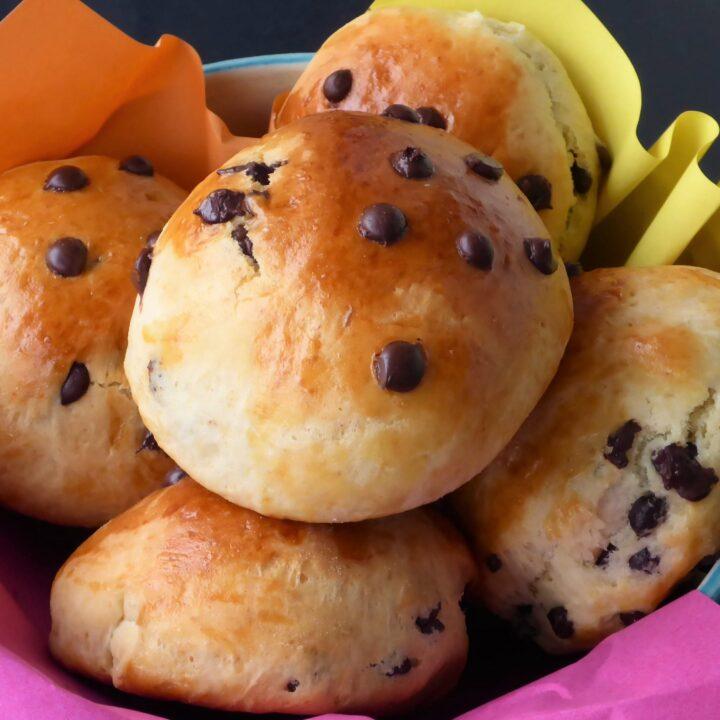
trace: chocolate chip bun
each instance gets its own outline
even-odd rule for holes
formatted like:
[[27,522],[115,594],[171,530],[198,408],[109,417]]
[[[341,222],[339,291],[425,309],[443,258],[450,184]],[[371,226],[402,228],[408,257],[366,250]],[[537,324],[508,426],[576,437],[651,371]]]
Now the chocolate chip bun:
[[134,260],[149,237],[160,229],[186,194],[168,180],[155,176],[148,160],[134,156],[121,162],[105,157],[86,157],[25,165],[0,175],[0,504],[32,516],[60,524],[96,526],[122,511],[159,486],[170,463],[146,431],[131,398],[122,368],[129,322],[136,293],[131,281]]
[[340,711],[379,714],[403,710],[452,688],[465,663],[467,650],[465,619],[458,602],[474,572],[471,555],[460,537],[445,519],[427,509],[364,524],[310,525],[266,518],[226,502],[188,479],[160,491],[109,523],[81,546],[60,570],[51,593],[51,652],[67,667],[132,693],[242,712],[315,714]]
[[584,246],[594,217],[600,169],[595,134],[583,103],[558,58],[521,25],[484,18],[480,13],[411,8],[392,8],[367,12],[335,33],[323,45],[272,118],[273,126],[281,126],[306,115],[336,109],[381,113],[413,123],[422,123],[450,132],[499,160],[538,210],[565,261],[577,260]]
[[588,647],[653,610],[701,558],[720,549],[720,488],[716,487],[720,468],[720,402],[720,275],[699,268],[675,267],[594,270],[572,281],[577,325],[557,376],[535,411],[499,458],[454,497],[473,539],[481,568],[480,593],[489,608],[531,634],[549,651],[564,652]]
[[499,165],[454,137],[429,128],[365,114],[337,112],[307,117],[242,151],[194,190],[160,235],[142,302],[136,302],[125,369],[142,417],[163,448],[199,483],[233,502],[266,515],[315,522],[354,521],[401,512],[437,499],[470,479],[498,453],[532,409],[555,372],[571,328],[571,299],[565,270],[555,256],[543,224]]

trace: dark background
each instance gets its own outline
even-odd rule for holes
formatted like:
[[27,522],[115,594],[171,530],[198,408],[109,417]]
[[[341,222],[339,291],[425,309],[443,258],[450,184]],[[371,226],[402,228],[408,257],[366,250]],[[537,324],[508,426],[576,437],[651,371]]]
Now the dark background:
[[[642,81],[644,93],[644,108],[639,130],[641,140],[650,145],[682,109],[699,109],[720,118],[720,56],[718,49],[720,34],[720,2],[716,0],[585,0],[591,9],[603,20],[633,61]],[[175,34],[191,43],[200,53],[204,62],[267,53],[315,50],[332,31],[366,9],[371,0],[85,0],[89,5],[136,39],[151,43],[162,33]],[[715,177],[720,176],[720,151],[719,147],[709,155],[704,165]],[[0,16],[17,5],[18,0],[0,0]]]

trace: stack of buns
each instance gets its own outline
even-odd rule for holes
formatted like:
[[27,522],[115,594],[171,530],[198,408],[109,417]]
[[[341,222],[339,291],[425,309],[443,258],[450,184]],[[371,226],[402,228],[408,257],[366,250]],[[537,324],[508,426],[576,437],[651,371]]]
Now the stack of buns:
[[[53,655],[70,669],[136,694],[243,712],[395,714],[430,701],[453,687],[465,665],[468,645],[463,598],[479,601],[554,652],[584,649],[652,610],[697,562],[720,546],[716,380],[720,278],[692,268],[594,271],[569,281],[592,225],[603,154],[578,94],[557,58],[523,28],[470,13],[405,9],[370,11],[329,38],[291,90],[275,102],[270,133],[229,160],[185,197],[143,158],[85,158],[26,166],[0,175],[0,265],[3,269],[3,421],[0,433],[0,503],[51,522],[103,527],[78,548],[57,574],[51,597]],[[427,506],[450,494],[442,510]]]

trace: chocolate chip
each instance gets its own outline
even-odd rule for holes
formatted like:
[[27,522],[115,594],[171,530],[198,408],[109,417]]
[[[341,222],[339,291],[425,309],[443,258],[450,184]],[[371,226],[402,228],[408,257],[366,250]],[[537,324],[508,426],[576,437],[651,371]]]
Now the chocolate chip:
[[494,250],[491,239],[486,236],[471,230],[466,230],[457,237],[456,242],[456,247],[459,254],[468,264],[478,269],[489,271],[492,268],[494,256]]
[[391,677],[403,675],[407,674],[411,671],[415,664],[410,658],[405,658],[401,664],[393,667],[390,671],[385,673],[386,677]]
[[367,207],[362,214],[358,226],[359,233],[366,238],[384,246],[389,246],[400,240],[407,228],[407,220],[402,211],[394,205],[383,203],[379,203]]
[[152,262],[152,248],[146,247],[141,250],[135,261],[132,274],[132,281],[138,293],[142,296],[147,283]]
[[46,265],[51,272],[62,277],[75,277],[81,275],[87,264],[88,248],[82,240],[72,237],[64,237],[55,241],[49,246],[45,256]]
[[372,370],[377,382],[381,388],[396,392],[408,392],[413,390],[422,382],[427,366],[427,359],[423,347],[419,342],[414,344],[402,341],[393,341],[388,344],[378,353],[373,357]]
[[595,565],[598,567],[606,567],[610,559],[610,555],[618,549],[613,543],[609,543],[605,549],[601,550],[597,557],[596,556]]
[[494,554],[490,554],[485,558],[485,562],[486,566],[491,573],[497,573],[502,567],[502,560],[498,555]]
[[612,165],[612,158],[609,149],[603,144],[596,144],[596,150],[597,150],[600,167],[603,173],[607,174],[610,170]]
[[647,547],[645,547],[631,556],[628,560],[628,564],[630,568],[637,571],[641,571],[647,574],[651,574],[656,569],[660,562],[660,558],[652,555]]
[[548,179],[541,175],[535,174],[530,174],[517,179],[517,184],[519,188],[527,198],[535,210],[539,211],[547,209],[552,209],[552,186]]
[[180,482],[183,478],[187,477],[187,473],[179,467],[176,467],[170,470],[166,475],[163,483],[163,487],[169,487],[175,485]]
[[300,683],[297,679],[292,679],[287,682],[287,683],[285,687],[286,691],[291,693],[295,692],[298,687],[299,687]]
[[145,436],[137,452],[140,452],[144,450],[153,451],[153,452],[160,451],[160,448],[153,434],[147,431]]
[[619,617],[623,625],[627,627],[637,622],[645,617],[646,613],[639,611],[632,611],[628,612],[623,612],[619,613]]
[[76,166],[66,165],[54,169],[47,177],[42,188],[47,191],[58,192],[68,192],[77,191],[82,189],[89,185],[89,179],[83,170]]
[[549,240],[541,238],[527,238],[523,242],[525,253],[530,262],[542,273],[546,275],[551,275],[557,270],[558,264],[554,256],[551,244]]
[[478,153],[472,153],[464,157],[465,165],[473,172],[483,178],[490,181],[498,181],[502,176],[504,172],[503,166],[492,157]]
[[255,259],[253,253],[253,244],[249,237],[245,226],[239,225],[233,229],[231,236],[238,244],[243,254],[254,261]]
[[573,622],[569,619],[567,609],[561,605],[553,608],[547,613],[547,617],[556,636],[561,639],[568,639],[572,637],[575,631]]
[[260,162],[253,161],[248,163],[236,166],[225,168],[220,168],[215,172],[219,175],[228,175],[236,173],[243,172],[255,182],[265,186],[270,185],[270,175],[280,166],[284,163],[270,165]]
[[421,124],[444,130],[447,128],[447,122],[445,118],[436,108],[427,106],[418,107],[416,111],[420,119]]
[[200,217],[203,222],[207,224],[215,224],[227,222],[235,217],[245,215],[247,211],[245,205],[245,194],[241,192],[235,191],[228,189],[219,189],[210,193],[193,212]]
[[425,179],[431,177],[434,172],[434,167],[432,162],[429,157],[418,148],[408,147],[403,150],[395,153],[390,156],[390,162],[394,170],[401,176],[408,179]]
[[697,460],[697,447],[689,442],[685,447],[674,443],[652,453],[651,459],[653,466],[662,479],[664,487],[668,490],[675,490],[683,499],[693,502],[700,501],[707,496],[718,481],[718,477],[713,469],[703,467]]
[[628,514],[629,522],[631,527],[638,537],[644,537],[648,535],[657,527],[667,519],[668,505],[666,497],[660,497],[651,492],[646,492],[637,499],[632,505]]
[[581,264],[576,262],[565,262],[565,269],[569,279],[572,279],[579,276],[584,272]]
[[420,124],[421,120],[420,115],[414,109],[402,104],[391,104],[382,112],[382,116],[416,124]]
[[607,441],[607,446],[603,453],[603,457],[619,469],[625,468],[629,462],[627,454],[632,447],[635,437],[640,432],[641,426],[633,419],[627,421],[620,427],[608,436]]
[[77,362],[73,362],[67,375],[61,387],[60,396],[61,403],[63,406],[71,404],[82,398],[86,393],[90,384],[90,376],[87,368],[83,363]]
[[432,609],[427,617],[418,616],[415,621],[415,624],[422,634],[430,635],[435,632],[439,633],[445,631],[445,625],[439,620],[438,616],[441,609],[441,603],[438,603],[438,605]]
[[161,232],[160,230],[156,230],[149,234],[146,239],[146,247],[153,251],[158,239]]
[[578,165],[576,160],[571,167],[571,173],[573,181],[574,194],[582,196],[587,194],[590,190],[593,182],[592,175],[584,168]]
[[353,82],[353,76],[351,70],[347,69],[339,69],[327,76],[323,84],[323,93],[327,100],[332,103],[338,103],[345,99],[350,92]]
[[122,160],[119,165],[119,169],[128,173],[143,176],[150,177],[154,175],[154,168],[150,161],[145,157],[138,155],[132,155]]

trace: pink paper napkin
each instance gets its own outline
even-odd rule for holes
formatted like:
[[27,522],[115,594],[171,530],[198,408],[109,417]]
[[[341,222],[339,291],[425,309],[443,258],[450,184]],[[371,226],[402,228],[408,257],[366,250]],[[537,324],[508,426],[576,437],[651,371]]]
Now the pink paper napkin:
[[463,716],[462,720],[684,720],[718,720],[720,716],[720,606],[695,590],[603,642],[583,659],[568,667]]
[[[604,642],[580,661],[461,716],[464,720],[720,720],[720,607],[699,592],[692,592]],[[131,709],[135,699],[71,676],[56,665],[47,653],[48,597],[52,576],[66,555],[82,538],[82,533],[51,528],[0,511],[0,715],[1,720],[153,720],[178,717],[205,718],[214,714],[204,711],[179,711],[176,706],[160,705],[156,715]],[[341,716],[325,716],[330,720],[340,720]]]

